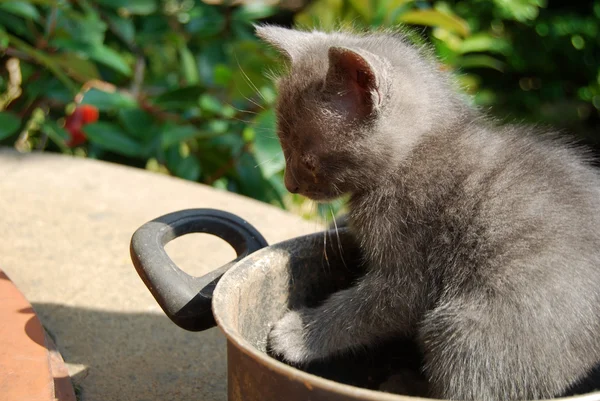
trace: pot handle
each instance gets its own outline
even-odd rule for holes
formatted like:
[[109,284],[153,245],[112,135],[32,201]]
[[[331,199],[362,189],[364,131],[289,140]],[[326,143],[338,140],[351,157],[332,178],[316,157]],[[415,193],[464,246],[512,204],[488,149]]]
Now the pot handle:
[[[180,327],[190,331],[203,331],[216,325],[211,308],[213,290],[223,274],[238,261],[252,253],[268,245],[263,236],[250,224],[236,215],[215,209],[189,209],[168,214],[155,219],[141,226],[132,236],[130,247],[131,258],[136,269],[141,278],[168,317]],[[206,233],[216,235],[230,244],[235,250],[238,257],[234,260],[215,270],[201,277],[195,277],[183,272],[169,257],[163,247],[172,240],[189,233]]]

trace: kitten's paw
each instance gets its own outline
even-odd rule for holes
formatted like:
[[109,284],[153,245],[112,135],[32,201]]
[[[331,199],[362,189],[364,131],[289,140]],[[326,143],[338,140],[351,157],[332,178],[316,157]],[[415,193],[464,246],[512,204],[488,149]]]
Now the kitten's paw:
[[303,319],[303,315],[301,311],[288,311],[274,326],[269,335],[268,341],[268,345],[272,353],[283,358],[285,361],[297,364],[302,364],[312,359],[312,355],[307,344],[308,333],[306,329],[306,325]]

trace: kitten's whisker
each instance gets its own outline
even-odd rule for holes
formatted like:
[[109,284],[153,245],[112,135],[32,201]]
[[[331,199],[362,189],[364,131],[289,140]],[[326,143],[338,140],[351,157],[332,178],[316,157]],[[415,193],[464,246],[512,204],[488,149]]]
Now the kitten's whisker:
[[[331,268],[327,252],[327,230],[323,230],[323,257],[327,264],[328,272]],[[315,216],[316,216],[315,221],[316,224],[318,224],[318,218],[322,216],[319,215],[317,202],[310,200],[312,207],[312,209],[311,214]],[[321,264],[323,268],[325,267],[322,262]],[[322,257],[322,261],[323,263],[323,259]]]
[[338,243],[338,248],[340,253],[340,257],[345,268],[348,269],[348,267],[343,256],[343,251],[340,238],[337,224],[336,219],[334,215],[332,206],[330,204],[329,207],[334,225]]
[[[244,95],[239,87],[239,86],[236,85],[236,88],[238,92],[244,99],[258,107],[259,109],[264,110],[266,109],[261,105],[253,100]],[[254,114],[260,114],[255,112]],[[251,111],[250,113],[252,113]]]
[[234,120],[239,121],[245,124],[250,125],[252,124],[252,121],[250,120],[244,120],[240,118],[234,117],[232,117]]
[[243,97],[248,101],[252,103],[256,106],[263,110],[265,110],[265,108],[264,107],[253,100],[249,98],[242,94],[238,87],[238,90]]
[[237,111],[241,113],[245,113],[257,115],[260,114],[254,111],[242,109],[236,107],[229,103],[225,103]]
[[234,54],[235,59],[238,66],[243,75],[249,84],[261,98],[265,101],[267,100],[256,86],[250,79],[241,66],[238,59],[236,54]]
[[327,230],[324,230],[323,233],[323,248],[325,261],[327,262],[328,269],[330,270],[331,268],[328,257],[326,247],[327,249]]
[[254,168],[256,168],[267,163],[271,162],[276,158],[278,157],[276,156],[275,156],[270,159],[264,161],[254,166]]

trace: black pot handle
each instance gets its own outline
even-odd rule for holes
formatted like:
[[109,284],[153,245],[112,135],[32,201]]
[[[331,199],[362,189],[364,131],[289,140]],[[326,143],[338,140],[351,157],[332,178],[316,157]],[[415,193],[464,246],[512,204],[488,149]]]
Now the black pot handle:
[[[216,325],[211,309],[212,293],[221,276],[239,260],[268,245],[262,235],[251,225],[239,217],[227,212],[211,209],[189,209],[168,214],[155,219],[141,226],[132,236],[130,250],[132,261],[140,277],[169,318],[180,327],[192,331],[202,331]],[[181,270],[169,257],[164,248],[167,243],[176,238],[189,233],[206,233],[215,235],[228,242],[235,250],[238,257],[225,265],[201,277],[193,277]]]

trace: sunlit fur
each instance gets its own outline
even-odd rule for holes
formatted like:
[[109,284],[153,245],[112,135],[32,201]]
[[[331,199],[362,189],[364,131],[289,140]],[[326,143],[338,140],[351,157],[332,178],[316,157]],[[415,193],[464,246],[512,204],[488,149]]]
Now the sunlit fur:
[[[425,355],[425,371],[433,397],[468,400],[511,400],[553,397],[564,393],[600,360],[600,179],[581,151],[553,138],[552,133],[536,132],[521,126],[497,126],[469,104],[429,54],[408,45],[399,35],[382,33],[358,35],[349,33],[302,32],[273,27],[258,27],[257,34],[280,50],[289,59],[289,73],[279,79],[278,131],[287,161],[286,185],[314,199],[328,199],[350,193],[350,226],[369,264],[369,271],[354,287],[334,294],[320,307],[289,312],[271,331],[270,347],[289,361],[299,363],[374,343],[393,336],[416,337]],[[377,78],[377,95],[381,97],[368,117],[360,118],[348,112],[349,106],[339,100],[339,87],[333,88],[325,77],[331,67],[327,53],[332,46],[348,47],[366,59]]]

